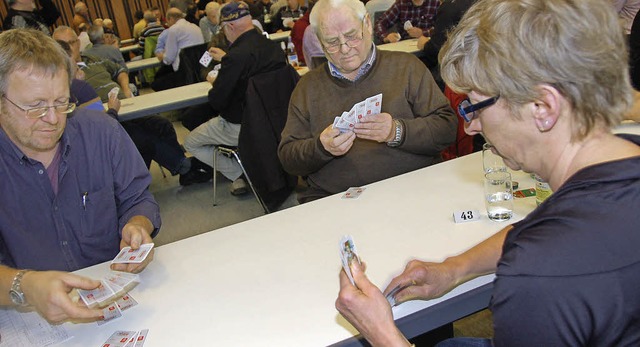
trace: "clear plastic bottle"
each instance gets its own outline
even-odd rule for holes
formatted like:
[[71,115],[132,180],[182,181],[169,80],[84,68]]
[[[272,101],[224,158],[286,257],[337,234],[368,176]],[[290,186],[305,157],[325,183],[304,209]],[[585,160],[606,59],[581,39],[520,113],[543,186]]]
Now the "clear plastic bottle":
[[289,40],[286,51],[289,64],[293,66],[293,67],[297,67],[299,65],[298,60],[297,54],[295,48],[295,46],[291,40],[290,38]]
[[536,174],[534,176],[536,183],[535,192],[536,190],[536,204],[539,205],[549,197],[552,193],[552,191],[548,183],[541,178],[541,177]]

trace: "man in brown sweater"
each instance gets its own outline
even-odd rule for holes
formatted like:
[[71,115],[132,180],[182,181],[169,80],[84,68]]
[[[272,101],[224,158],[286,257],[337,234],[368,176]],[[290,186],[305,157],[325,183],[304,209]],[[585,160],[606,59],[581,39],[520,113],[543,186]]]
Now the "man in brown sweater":
[[[457,118],[426,67],[412,54],[376,50],[372,42],[372,24],[363,4],[357,0],[340,0],[332,4],[326,0],[320,0],[313,9],[310,20],[328,58],[328,63],[310,71],[298,84],[291,97],[288,118],[279,148],[279,156],[285,169],[292,174],[306,176],[309,188],[297,196],[301,203],[344,191],[350,187],[364,185],[434,164],[440,161],[440,152],[456,139]],[[352,131],[341,132],[333,126],[334,118],[349,110],[354,104],[382,92],[381,113],[367,116],[356,123]]]

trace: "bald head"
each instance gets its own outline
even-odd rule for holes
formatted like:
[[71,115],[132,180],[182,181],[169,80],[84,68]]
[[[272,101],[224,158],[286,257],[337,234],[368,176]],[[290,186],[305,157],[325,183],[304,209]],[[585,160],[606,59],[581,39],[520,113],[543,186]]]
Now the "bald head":
[[83,2],[77,2],[74,7],[74,11],[77,15],[78,14],[85,16],[88,14],[88,9],[87,5]]
[[219,3],[214,1],[212,1],[207,4],[205,8],[205,12],[206,16],[210,22],[214,24],[218,24],[219,22],[220,8],[221,7]]

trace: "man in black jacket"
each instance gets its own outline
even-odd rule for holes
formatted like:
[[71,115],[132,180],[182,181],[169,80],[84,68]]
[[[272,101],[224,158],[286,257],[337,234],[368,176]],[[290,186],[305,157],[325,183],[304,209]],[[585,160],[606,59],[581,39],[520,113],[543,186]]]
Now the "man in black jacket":
[[[231,146],[237,146],[245,100],[248,80],[255,75],[275,70],[285,66],[286,57],[278,44],[268,39],[253,29],[253,25],[248,5],[243,2],[232,2],[222,7],[220,19],[222,30],[230,43],[228,54],[216,47],[210,48],[209,52],[215,60],[221,61],[217,77],[207,77],[213,85],[208,94],[211,115],[215,110],[219,110],[219,116],[211,119],[193,130],[186,138],[184,144],[185,148],[201,161],[213,167],[213,158],[214,146],[221,144]],[[241,176],[242,172],[236,161],[221,154],[217,158],[217,168],[222,174],[233,182],[231,186],[231,193],[235,195],[244,193],[248,190],[246,183]]]
[[36,9],[35,0],[8,0],[9,10],[3,22],[3,28],[6,30],[17,28],[33,28],[41,31],[48,35],[51,35],[49,28],[61,16],[58,10],[51,0],[39,0],[41,7],[40,9]]

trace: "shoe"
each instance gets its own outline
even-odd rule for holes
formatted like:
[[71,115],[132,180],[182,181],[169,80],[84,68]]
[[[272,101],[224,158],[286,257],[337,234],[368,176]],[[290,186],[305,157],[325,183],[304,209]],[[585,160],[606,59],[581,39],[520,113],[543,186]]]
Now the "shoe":
[[247,193],[247,185],[244,179],[243,178],[239,178],[237,179],[231,183],[230,188],[230,193],[233,195],[241,195]]
[[210,181],[212,179],[212,175],[206,172],[193,167],[192,167],[190,171],[185,174],[180,175],[179,180],[180,185],[187,186],[196,183],[202,183]]

